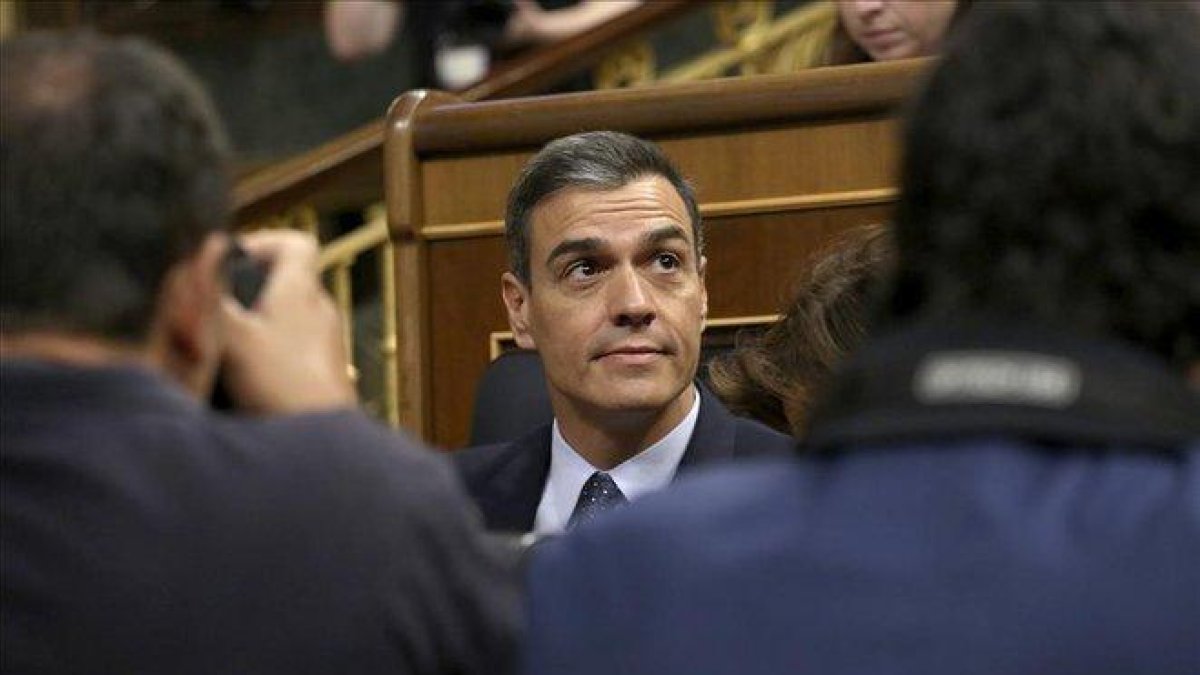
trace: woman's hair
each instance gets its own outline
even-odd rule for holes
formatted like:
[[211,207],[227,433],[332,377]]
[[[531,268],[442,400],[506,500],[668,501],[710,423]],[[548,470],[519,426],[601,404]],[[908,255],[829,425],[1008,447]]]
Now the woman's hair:
[[845,354],[857,347],[866,334],[868,311],[889,273],[894,255],[889,231],[881,225],[867,225],[848,230],[831,245],[812,258],[797,279],[792,298],[782,318],[761,334],[740,342],[733,351],[715,358],[708,367],[712,388],[734,413],[756,419],[782,432],[799,437],[805,429],[810,404]]

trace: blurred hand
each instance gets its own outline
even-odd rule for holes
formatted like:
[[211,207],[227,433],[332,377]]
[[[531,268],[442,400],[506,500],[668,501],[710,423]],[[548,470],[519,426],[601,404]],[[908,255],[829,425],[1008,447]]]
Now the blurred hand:
[[223,363],[231,397],[239,409],[260,413],[297,413],[351,407],[357,403],[356,391],[349,377],[337,310],[332,300],[320,284],[317,271],[318,250],[315,242],[310,236],[288,231],[273,231],[250,234],[240,238],[240,243],[249,255],[269,265],[269,277],[252,310],[245,309],[231,295],[223,298],[222,309],[227,345]]

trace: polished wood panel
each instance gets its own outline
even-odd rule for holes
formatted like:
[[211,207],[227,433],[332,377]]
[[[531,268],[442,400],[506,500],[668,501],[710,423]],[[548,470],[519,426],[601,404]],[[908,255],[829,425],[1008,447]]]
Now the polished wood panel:
[[792,124],[801,119],[826,119],[892,111],[905,94],[912,89],[924,71],[925,60],[909,60],[806,70],[796,74],[718,79],[645,88],[621,89],[452,105],[427,122],[417,143],[419,152],[445,152],[539,145],[549,139],[589,129],[606,128],[614,122],[613,110],[619,110],[622,129],[638,135],[665,136],[674,133],[694,134],[709,129],[725,130],[748,125]]
[[[895,121],[876,113],[868,116],[854,116],[840,119],[837,123],[824,122],[798,127],[778,126],[699,133],[688,137],[653,137],[692,182],[704,203],[792,197],[842,191],[890,188],[896,161]],[[435,154],[424,162],[423,173],[427,226],[502,220],[506,197],[513,177],[536,148],[515,151],[483,151],[476,155],[440,157]],[[588,130],[623,127],[624,118],[614,118]],[[605,100],[597,105],[618,105]]]
[[[808,195],[796,195],[732,201],[704,203],[699,205],[702,218],[722,217],[732,215],[789,212],[836,207],[887,204],[894,201],[897,193],[895,188],[875,188],[863,190],[854,190]],[[441,225],[428,225],[421,228],[421,237],[428,240],[440,240],[502,235],[504,231],[503,220],[497,220]],[[364,233],[364,238],[376,233]]]
[[403,95],[394,102],[389,112],[388,142],[384,153],[389,179],[386,185],[388,235],[395,247],[393,262],[396,287],[396,319],[399,372],[398,413],[401,424],[421,434],[429,428],[430,372],[430,340],[427,246],[411,235],[424,220],[424,196],[421,190],[421,164],[414,148],[415,124],[424,110],[431,109],[452,99],[450,95],[436,92],[418,91]]

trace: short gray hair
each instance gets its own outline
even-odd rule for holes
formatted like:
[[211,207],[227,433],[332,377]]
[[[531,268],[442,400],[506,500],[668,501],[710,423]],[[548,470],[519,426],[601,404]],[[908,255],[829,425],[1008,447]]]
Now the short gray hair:
[[509,194],[505,220],[505,233],[511,271],[525,284],[530,284],[530,216],[535,207],[550,195],[567,188],[580,188],[600,191],[617,189],[643,176],[660,175],[671,183],[686,206],[694,235],[697,256],[703,252],[703,228],[693,189],[666,155],[655,144],[624,133],[609,131],[598,131],[572,135],[550,142],[530,160],[522,170]]

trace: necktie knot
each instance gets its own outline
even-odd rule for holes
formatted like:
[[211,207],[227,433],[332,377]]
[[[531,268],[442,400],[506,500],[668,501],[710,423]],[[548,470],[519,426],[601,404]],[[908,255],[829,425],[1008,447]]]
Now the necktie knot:
[[617,506],[627,503],[627,500],[615,482],[608,474],[599,471],[592,474],[581,489],[578,501],[568,523],[568,528],[572,528],[583,522],[590,521],[600,514]]

